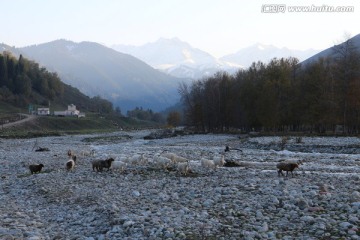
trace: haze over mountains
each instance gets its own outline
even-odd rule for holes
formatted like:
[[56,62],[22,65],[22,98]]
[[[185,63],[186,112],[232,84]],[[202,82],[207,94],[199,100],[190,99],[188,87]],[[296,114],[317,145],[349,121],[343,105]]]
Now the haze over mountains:
[[[179,82],[184,81],[184,79],[179,79],[166,74],[154,69],[141,60],[127,54],[120,53],[97,43],[89,42],[76,43],[71,41],[61,40],[57,40],[52,42],[21,48],[11,48],[9,51],[21,54],[30,59],[37,61],[40,65],[45,66],[48,70],[57,72],[64,82],[73,86],[89,96],[100,96],[113,102],[115,106],[119,106],[123,112],[136,107],[148,108],[158,111],[174,104],[179,100],[177,90]],[[3,50],[6,46],[2,45]]]
[[[16,57],[23,53],[24,57],[34,60],[51,71],[57,72],[62,81],[75,87],[90,97],[98,95],[113,102],[114,106],[119,106],[123,113],[136,107],[150,108],[155,111],[160,111],[179,102],[178,84],[183,81],[188,82],[192,79],[198,79],[204,76],[208,76],[220,70],[234,73],[242,67],[246,68],[253,62],[259,61],[266,62],[275,57],[279,58],[293,56],[302,61],[308,58],[304,63],[316,60],[320,57],[331,56],[332,52],[331,47],[313,56],[317,50],[299,51],[291,50],[284,48],[280,49],[270,45],[256,44],[232,54],[222,57],[218,59],[202,50],[194,48],[189,44],[178,39],[160,39],[153,43],[149,43],[139,47],[119,45],[113,46],[114,49],[92,42],[85,42],[77,43],[65,40],[57,40],[52,42],[20,48],[11,47],[0,43],[0,51],[11,51]],[[360,34],[351,39],[360,49]]]
[[253,62],[262,61],[266,63],[275,57],[279,58],[284,57],[296,57],[301,61],[317,53],[318,50],[309,49],[305,51],[296,50],[292,50],[285,48],[280,48],[270,45],[266,45],[258,43],[238,51],[238,52],[224,56],[218,59],[206,52],[193,47],[189,44],[177,38],[167,39],[161,38],[157,41],[140,46],[120,45],[113,45],[112,48],[120,52],[126,53],[136,57],[142,60],[155,68],[177,77],[184,77],[196,79],[206,76],[212,75],[218,71],[226,71],[230,73],[234,73],[241,68],[248,68]]
[[[336,54],[335,48],[340,47],[340,48],[345,46],[346,42],[347,41],[344,42],[339,44],[328,48],[310,57],[302,62],[303,65],[310,64],[314,62],[315,62],[321,58],[332,57],[330,58],[335,58],[337,53]],[[360,52],[360,34],[358,34],[350,39],[352,46],[353,47],[359,52]]]

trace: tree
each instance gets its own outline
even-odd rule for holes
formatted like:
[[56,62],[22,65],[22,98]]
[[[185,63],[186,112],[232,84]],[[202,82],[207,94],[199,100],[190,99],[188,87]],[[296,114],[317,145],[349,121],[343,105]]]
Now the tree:
[[4,86],[8,82],[7,65],[6,58],[2,55],[0,53],[0,87]]
[[179,125],[181,121],[181,117],[180,113],[176,111],[173,111],[168,114],[167,121],[168,125],[173,126],[175,127]]
[[119,106],[116,106],[115,109],[115,113],[121,116],[122,114],[121,115],[121,110]]
[[352,81],[356,81],[359,76],[360,64],[360,55],[356,47],[351,39],[346,35],[347,40],[343,43],[333,47],[333,51],[335,56],[335,65],[334,72],[336,77],[340,92],[340,98],[343,118],[344,132],[346,131],[346,127],[348,124],[348,115],[351,110],[352,106],[349,106],[350,98],[349,100],[350,92],[350,87],[351,85],[355,86]]

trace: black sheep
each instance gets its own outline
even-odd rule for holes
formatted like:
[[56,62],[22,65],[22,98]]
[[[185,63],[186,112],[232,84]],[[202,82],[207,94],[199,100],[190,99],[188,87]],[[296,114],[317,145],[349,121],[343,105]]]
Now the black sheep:
[[35,165],[29,165],[29,167],[31,174],[39,172],[41,172],[41,171],[44,166],[43,164],[37,164],[39,165],[33,164]]
[[100,172],[104,169],[102,168],[107,168],[109,172],[109,168],[110,169],[112,162],[115,160],[112,158],[110,158],[106,160],[97,160],[92,162],[92,164],[93,172],[96,168],[96,171]]
[[102,160],[101,163],[102,168],[107,168],[109,172],[109,168],[110,169],[112,162],[115,160],[112,158],[110,158],[106,160]]

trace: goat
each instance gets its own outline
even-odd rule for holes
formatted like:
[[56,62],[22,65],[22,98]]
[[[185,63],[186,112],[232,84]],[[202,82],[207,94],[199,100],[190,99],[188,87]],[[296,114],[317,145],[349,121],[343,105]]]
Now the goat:
[[75,166],[76,160],[76,156],[74,155],[72,155],[70,159],[66,162],[66,170],[72,170]]
[[276,166],[278,169],[278,176],[280,176],[280,174],[284,176],[284,173],[283,175],[282,171],[286,171],[286,176],[288,176],[288,172],[290,171],[293,177],[293,171],[295,168],[299,168],[299,165],[297,163],[285,162],[281,162],[276,165]]
[[189,160],[185,158],[177,155],[174,153],[164,153],[161,155],[171,160],[174,164],[177,163],[182,162],[186,162]]
[[225,162],[226,164],[224,157],[224,156],[222,153],[221,157],[216,158],[213,160],[216,168],[217,167],[219,166],[220,167],[224,166]]
[[122,161],[113,161],[112,165],[111,166],[112,169],[118,169],[122,172],[126,169],[127,165],[128,164]]
[[172,162],[171,159],[161,156],[156,156],[156,158],[154,160],[156,166],[160,168],[166,169],[170,166]]
[[39,174],[44,166],[43,164],[37,164],[39,165],[33,164],[35,165],[29,165],[29,169],[31,173],[31,174],[39,172]]
[[85,150],[81,151],[80,155],[84,157],[87,156],[94,156],[95,154],[95,150],[94,149],[90,150],[91,151]]
[[162,153],[161,156],[165,157],[172,160],[176,155],[176,154],[168,152],[164,153]]
[[144,154],[138,155],[140,154],[136,154],[130,157],[125,158],[123,161],[131,165],[142,165],[146,163],[147,161],[147,160],[144,156]]
[[177,164],[177,171],[182,174],[186,176],[190,171],[189,162],[180,162],[178,163]]
[[205,168],[211,169],[215,169],[216,167],[216,166],[213,160],[203,159],[201,159],[201,166]]
[[190,161],[189,160],[183,157],[176,155],[175,155],[172,160],[174,164],[175,163],[179,163],[182,162],[182,163],[186,162]]
[[92,161],[92,167],[93,171],[102,171],[103,168],[101,162],[103,160],[94,160],[96,161]]
[[68,157],[70,157],[74,155],[74,152],[73,151],[69,149],[67,153]]
[[97,160],[92,162],[92,164],[93,172],[96,168],[96,171],[101,171],[104,169],[102,168],[107,168],[108,170],[109,171],[112,164],[113,161],[114,163],[114,159],[112,158],[110,158],[106,160]]

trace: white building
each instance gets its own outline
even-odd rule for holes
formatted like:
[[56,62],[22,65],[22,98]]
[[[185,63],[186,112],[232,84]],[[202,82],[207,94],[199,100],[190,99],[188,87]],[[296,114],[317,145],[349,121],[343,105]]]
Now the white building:
[[38,108],[37,111],[37,115],[44,115],[42,116],[46,115],[50,115],[50,109],[48,108]]
[[68,105],[68,109],[64,111],[54,111],[54,115],[59,116],[79,116],[79,115],[83,117],[84,116],[86,115],[84,114],[80,114],[80,111],[75,108],[77,107],[73,104],[69,104],[71,105]]

